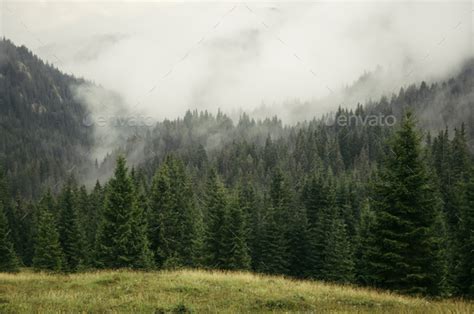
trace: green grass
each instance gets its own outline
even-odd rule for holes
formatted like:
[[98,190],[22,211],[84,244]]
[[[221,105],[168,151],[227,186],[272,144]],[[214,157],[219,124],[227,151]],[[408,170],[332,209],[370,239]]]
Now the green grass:
[[474,313],[474,303],[457,300],[434,301],[418,298],[412,298],[379,291],[316,282],[291,280],[280,277],[275,277],[236,272],[231,273],[190,270],[152,272],[137,272],[125,271],[106,271],[67,275],[57,275],[24,271],[17,274],[0,273],[0,313],[39,313],[76,312],[128,312],[165,313],[212,312],[216,313],[231,312],[317,312],[346,313],[350,312],[365,313]]

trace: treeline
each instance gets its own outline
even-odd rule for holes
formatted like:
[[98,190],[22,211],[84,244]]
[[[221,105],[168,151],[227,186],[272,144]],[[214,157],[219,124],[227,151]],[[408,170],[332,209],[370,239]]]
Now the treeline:
[[[86,84],[101,95],[101,108],[112,103],[117,115],[122,114],[125,118],[134,114],[120,111],[122,103],[114,93],[108,92],[89,82],[64,73],[36,56],[24,46],[19,47],[4,37],[0,42],[0,53],[2,57],[0,64],[0,165],[4,170],[9,182],[10,190],[26,199],[38,199],[47,186],[56,194],[72,172],[79,182],[86,182],[91,172],[99,174],[92,179],[108,177],[115,166],[116,155],[114,151],[105,161],[91,159],[91,153],[97,148],[106,148],[113,143],[123,147],[122,152],[130,163],[136,164],[144,162],[143,170],[149,182],[157,167],[168,154],[175,154],[183,161],[191,177],[206,175],[202,169],[210,164],[216,168],[226,186],[234,188],[241,174],[250,171],[257,189],[264,190],[269,184],[272,170],[276,164],[285,171],[291,186],[320,163],[323,168],[330,166],[335,176],[357,169],[364,178],[368,172],[360,163],[368,160],[371,165],[380,160],[387,151],[383,143],[388,133],[386,128],[374,127],[324,127],[324,121],[312,120],[289,126],[274,118],[255,121],[245,114],[235,123],[221,112],[216,116],[206,112],[188,111],[182,119],[160,121],[152,127],[135,126],[124,123],[118,126],[106,125],[108,131],[100,130],[97,124],[90,125],[88,110],[83,98],[78,96],[73,87]],[[443,82],[429,84],[423,83],[402,88],[398,94],[385,97],[349,111],[342,110],[336,114],[354,114],[364,118],[368,115],[394,115],[399,119],[404,108],[411,108],[418,116],[425,130],[437,130],[445,125],[458,126],[462,120],[469,126],[474,125],[474,60],[467,61],[456,76]],[[467,128],[466,133],[473,148],[474,128]]]
[[[285,143],[267,138],[261,150],[246,146],[245,141],[231,143],[210,159],[202,147],[193,160],[179,152],[129,170],[123,157],[118,157],[113,177],[102,186],[99,181],[91,192],[70,178],[57,196],[47,191],[38,202],[26,202],[20,197],[10,200],[9,185],[4,175],[0,185],[0,271],[16,271],[20,265],[41,270],[75,272],[90,269],[112,268],[155,269],[186,267],[238,270],[246,270],[342,283],[352,283],[394,290],[402,293],[441,296],[454,295],[472,297],[474,293],[474,176],[464,128],[456,129],[452,137],[446,131],[433,138],[429,136],[425,139],[417,132],[413,116],[409,112],[395,131],[376,129],[389,135],[386,143],[373,142],[384,137],[361,137],[363,148],[348,171],[344,166],[345,150],[351,159],[350,143],[341,138],[334,155],[317,144],[322,134],[320,129],[302,128],[296,138],[294,149],[284,152]],[[376,144],[381,162],[369,156],[368,149]],[[294,168],[285,166],[295,162]]]

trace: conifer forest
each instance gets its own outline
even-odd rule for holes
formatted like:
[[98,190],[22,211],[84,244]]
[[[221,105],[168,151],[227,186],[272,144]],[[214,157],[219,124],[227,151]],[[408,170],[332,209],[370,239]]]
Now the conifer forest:
[[[68,275],[122,269],[144,272],[190,269],[250,273],[374,289],[429,299],[474,299],[474,58],[465,58],[457,69],[435,79],[431,76],[398,86],[396,92],[377,94],[355,103],[341,102],[321,114],[314,113],[310,103],[302,107],[305,119],[289,120],[285,113],[273,112],[263,116],[251,110],[232,112],[223,107],[216,110],[193,106],[169,118],[127,120],[133,115],[120,96],[97,83],[75,75],[51,59],[47,61],[28,48],[4,37],[0,42],[0,273],[19,274],[26,271]],[[100,95],[97,103],[113,110],[114,122],[102,120],[85,102],[91,94]],[[369,73],[346,89],[347,93],[375,78]],[[236,93],[225,97],[240,97]]]

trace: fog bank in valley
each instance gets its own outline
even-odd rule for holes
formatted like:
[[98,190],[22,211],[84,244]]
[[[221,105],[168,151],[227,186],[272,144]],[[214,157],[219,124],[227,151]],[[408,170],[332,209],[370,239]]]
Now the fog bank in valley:
[[[7,2],[2,6],[2,34],[18,44],[23,44],[64,71],[90,80],[117,93],[120,112],[123,105],[135,114],[143,113],[153,119],[173,118],[183,115],[186,109],[194,109],[215,111],[219,108],[232,116],[237,116],[243,110],[259,117],[277,114],[290,123],[324,113],[340,105],[351,106],[386,93],[396,92],[401,86],[424,80],[437,80],[456,72],[463,60],[473,55],[471,2],[333,2],[281,2],[234,3],[192,2],[172,3],[99,1],[95,2]],[[104,101],[93,97],[89,87],[85,86],[81,96],[81,88],[75,87],[76,93],[96,115],[111,110],[102,108]],[[348,92],[345,88],[356,83],[357,87]],[[108,100],[107,109],[114,105]]]

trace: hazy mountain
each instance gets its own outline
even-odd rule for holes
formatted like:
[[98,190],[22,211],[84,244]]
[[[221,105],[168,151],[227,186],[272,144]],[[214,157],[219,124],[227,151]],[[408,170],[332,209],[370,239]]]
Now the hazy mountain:
[[[0,42],[0,158],[0,166],[4,168],[12,183],[11,187],[14,193],[20,193],[30,197],[37,196],[42,185],[54,188],[69,175],[74,175],[81,181],[91,184],[97,179],[106,178],[113,167],[115,155],[119,152],[125,152],[130,162],[136,165],[145,165],[154,160],[159,160],[168,153],[184,154],[190,160],[196,159],[198,155],[208,155],[211,159],[220,154],[225,146],[237,141],[245,141],[256,147],[263,147],[268,137],[275,140],[282,139],[290,145],[295,133],[302,127],[331,127],[326,125],[328,121],[318,116],[310,122],[316,113],[311,109],[315,104],[307,103],[299,107],[307,121],[298,123],[293,126],[286,126],[276,117],[256,121],[244,113],[238,121],[233,121],[221,112],[215,116],[207,112],[187,112],[183,119],[155,122],[149,117],[142,117],[130,109],[117,94],[86,81],[63,73],[36,57],[25,47],[16,47],[10,40],[4,39]],[[474,135],[474,81],[474,60],[469,60],[458,75],[443,82],[428,84],[422,83],[401,89],[398,94],[367,102],[364,114],[392,114],[399,118],[406,107],[412,107],[420,120],[420,126],[435,133],[448,127],[453,128],[466,124],[471,148]],[[353,86],[346,88],[340,97],[347,100],[342,104],[355,109],[357,104],[349,102],[357,95],[368,92],[380,73],[376,72],[364,74]],[[351,158],[347,157],[347,164],[360,152],[360,146]]]
[[71,87],[76,84],[83,84],[84,80],[62,73],[54,67],[45,63],[25,47],[17,47],[10,40],[2,39],[0,43],[0,165],[6,172],[11,181],[13,191],[18,192],[30,197],[38,195],[40,185],[44,183],[53,187],[75,169],[89,159],[85,153],[92,147],[93,141],[92,129],[84,128],[82,119],[86,112],[86,106],[75,100]]

